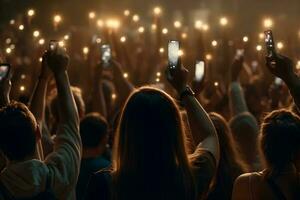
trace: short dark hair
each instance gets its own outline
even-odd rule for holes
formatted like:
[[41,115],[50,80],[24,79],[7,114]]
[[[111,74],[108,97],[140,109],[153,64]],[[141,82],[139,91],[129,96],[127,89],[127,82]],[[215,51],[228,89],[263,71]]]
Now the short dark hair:
[[13,102],[8,105],[0,109],[0,133],[1,131],[0,140],[0,148],[4,154],[9,160],[20,161],[29,156],[34,155],[36,148],[36,135],[37,125],[36,120],[34,116],[24,104],[17,102]]
[[283,110],[277,110],[272,112],[265,117],[261,128],[260,139],[260,147],[269,171],[267,176],[273,176],[279,173],[288,163],[293,162],[293,158],[295,154],[299,151],[300,147],[300,118],[293,113],[287,110],[281,109]]
[[103,116],[98,113],[89,113],[81,120],[80,125],[80,133],[82,141],[83,147],[86,148],[94,148],[98,146],[108,133],[108,125],[106,120]]

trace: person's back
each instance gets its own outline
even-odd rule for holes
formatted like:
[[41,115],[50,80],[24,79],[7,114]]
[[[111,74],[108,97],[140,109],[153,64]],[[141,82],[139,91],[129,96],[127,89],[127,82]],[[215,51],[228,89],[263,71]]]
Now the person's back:
[[[182,79],[176,84],[183,84],[183,87],[177,88],[180,95],[182,92],[182,100],[186,107],[188,115],[194,131],[192,131],[194,140],[198,147],[193,150],[193,154],[188,156],[186,152],[184,131],[179,110],[175,103],[170,96],[159,90],[147,87],[141,88],[132,93],[124,106],[115,139],[114,149],[113,164],[111,171],[101,171],[95,174],[91,179],[87,193],[86,199],[112,199],[116,200],[137,199],[151,200],[150,199],[162,200],[167,199],[184,200],[193,200],[201,198],[208,190],[211,180],[214,175],[219,158],[219,151],[216,133],[212,123],[204,110],[190,91],[182,91],[186,86],[186,82]],[[182,75],[186,71],[177,71]],[[202,138],[200,133],[204,134]]]
[[291,112],[284,110],[279,110],[273,112],[266,116],[262,125],[260,136],[260,146],[266,168],[261,172],[257,172],[245,174],[239,177],[235,182],[232,200],[257,200],[272,199],[293,200],[300,199],[300,177],[296,167],[297,158],[299,158],[300,148],[300,118]]
[[[81,140],[79,134],[79,124],[78,115],[71,91],[66,68],[68,63],[68,59],[66,55],[46,52],[43,58],[43,69],[49,66],[53,72],[56,80],[56,84],[58,89],[60,109],[60,121],[56,139],[54,143],[54,151],[43,161],[36,155],[38,151],[37,145],[41,138],[40,129],[33,115],[25,105],[18,103],[12,103],[0,109],[0,129],[1,133],[0,148],[8,161],[6,168],[1,172],[0,177],[1,186],[0,193],[0,199],[7,199],[5,193],[17,199],[31,198],[46,192],[47,188],[47,182],[50,182],[49,187],[52,191],[56,199],[63,200],[70,200],[75,198],[75,186],[79,170],[81,151]],[[47,88],[47,78],[51,75],[43,73],[40,77],[37,90]],[[45,91],[42,96],[36,92],[33,99],[45,99]]]
[[106,121],[103,116],[97,113],[89,113],[81,120],[80,125],[80,133],[82,141],[83,148],[83,152],[78,180],[76,188],[76,194],[77,200],[79,200],[83,198],[86,189],[90,178],[94,173],[102,169],[107,168],[112,163],[103,156],[104,152],[105,153],[108,140],[108,126]]

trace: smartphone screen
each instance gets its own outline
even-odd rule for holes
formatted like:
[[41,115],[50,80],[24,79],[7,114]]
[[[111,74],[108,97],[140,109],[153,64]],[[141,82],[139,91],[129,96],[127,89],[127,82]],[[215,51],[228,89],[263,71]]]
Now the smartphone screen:
[[265,41],[267,52],[267,56],[270,57],[274,56],[276,52],[275,49],[275,44],[272,32],[271,30],[267,30],[266,32],[265,30]]
[[168,47],[168,56],[169,66],[172,68],[174,68],[178,66],[179,56],[179,52],[180,48],[179,41],[171,40],[170,42],[169,40]]
[[195,80],[199,82],[203,80],[205,72],[205,65],[204,61],[197,61],[195,67]]
[[49,50],[52,51],[56,51],[59,46],[59,44],[57,40],[50,40],[49,46]]
[[102,62],[106,65],[108,65],[108,64],[111,59],[111,50],[110,45],[104,44],[106,45],[101,45],[101,53],[102,57],[101,55]]
[[0,64],[0,81],[1,81],[7,77],[9,73],[10,65],[8,64]]

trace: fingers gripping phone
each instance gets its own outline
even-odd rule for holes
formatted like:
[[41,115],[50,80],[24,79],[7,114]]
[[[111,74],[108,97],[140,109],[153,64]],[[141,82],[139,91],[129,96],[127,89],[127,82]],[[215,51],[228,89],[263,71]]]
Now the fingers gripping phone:
[[0,81],[1,81],[7,78],[9,74],[10,70],[10,65],[8,64],[0,64]]
[[195,67],[195,81],[200,82],[203,80],[205,73],[205,65],[204,61],[197,61]]
[[265,41],[267,52],[267,56],[269,57],[273,57],[276,53],[275,44],[273,34],[271,30],[268,30],[264,32],[265,34]]
[[169,41],[168,46],[168,60],[170,69],[176,69],[174,68],[181,67],[177,65],[179,65],[179,54],[180,46],[179,41],[174,40],[170,40],[172,41]]
[[101,45],[101,59],[104,64],[107,67],[108,66],[112,56],[111,55],[111,49],[110,45],[104,44],[105,45]]

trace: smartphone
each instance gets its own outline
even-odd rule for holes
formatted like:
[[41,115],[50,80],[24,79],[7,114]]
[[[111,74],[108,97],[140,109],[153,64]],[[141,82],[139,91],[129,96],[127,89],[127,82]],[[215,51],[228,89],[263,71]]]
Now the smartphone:
[[271,30],[268,30],[264,32],[265,34],[265,41],[267,52],[267,56],[269,57],[273,57],[276,53],[275,44],[273,34]]
[[8,64],[0,64],[0,81],[1,81],[6,78],[8,77],[10,69],[10,65]]
[[170,40],[168,44],[168,56],[169,66],[170,68],[174,68],[178,67],[179,58],[179,54],[180,46],[179,41],[174,40]]
[[243,49],[238,49],[236,50],[236,54],[235,58],[238,59],[239,59],[244,56],[244,54],[245,50]]
[[201,82],[203,80],[205,73],[205,65],[204,61],[197,61],[195,67],[195,79],[197,82]]
[[277,86],[281,86],[283,84],[283,80],[277,77],[276,77],[274,81],[274,84]]
[[111,59],[111,49],[110,45],[106,44],[102,45],[101,46],[101,59],[105,66],[109,66],[108,65]]
[[57,50],[59,46],[59,42],[56,40],[50,40],[49,46],[49,50],[52,51],[56,51]]

